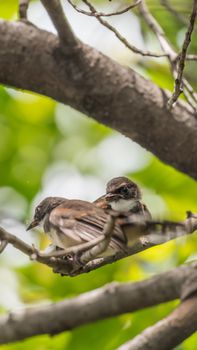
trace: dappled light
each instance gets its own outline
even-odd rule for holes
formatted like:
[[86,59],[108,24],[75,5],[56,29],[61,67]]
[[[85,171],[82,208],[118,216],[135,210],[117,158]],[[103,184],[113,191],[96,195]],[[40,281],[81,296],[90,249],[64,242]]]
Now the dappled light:
[[[35,208],[43,199],[50,196],[84,200],[92,202],[105,193],[106,183],[112,178],[118,176],[126,176],[136,182],[142,190],[143,201],[149,209],[154,220],[184,222],[187,210],[197,214],[197,186],[192,172],[186,167],[184,173],[175,169],[184,169],[184,161],[180,165],[180,159],[172,159],[173,150],[166,143],[166,150],[160,149],[158,156],[165,150],[168,165],[151,153],[158,141],[158,132],[154,131],[157,142],[153,143],[147,124],[153,130],[156,124],[150,120],[149,112],[145,113],[145,123],[143,133],[147,133],[147,140],[140,139],[134,130],[132,135],[124,125],[123,114],[118,122],[112,122],[115,110],[106,111],[104,101],[98,118],[92,119],[88,115],[95,116],[91,110],[101,102],[96,100],[90,103],[90,113],[84,102],[81,112],[77,104],[80,99],[71,88],[69,99],[73,92],[73,107],[59,103],[44,95],[52,96],[43,88],[43,95],[6,86],[0,86],[0,226],[17,237],[40,250],[44,250],[50,243],[41,227],[26,233],[26,228],[33,216]],[[169,242],[146,249],[138,249],[139,253],[114,262],[92,271],[72,277],[54,273],[50,267],[37,261],[29,254],[30,258],[19,250],[9,245],[0,256],[0,311],[2,315],[12,310],[22,310],[26,307],[41,306],[67,298],[73,298],[112,282],[138,282],[177,267],[184,263],[197,261],[197,235],[192,230],[181,233],[179,238],[172,240],[170,228]],[[169,314],[177,307],[180,295],[172,296],[155,306],[149,305],[132,313],[112,315],[107,319],[100,317],[96,323],[83,324],[78,328],[51,336],[44,334],[11,344],[2,345],[2,350],[23,350],[27,349],[44,350],[86,350],[91,349],[114,350]],[[143,57],[132,52],[119,41],[115,35],[93,17],[89,17],[77,12],[67,1],[62,1],[63,7],[76,36],[85,43],[97,49],[114,60],[133,69],[139,74],[172,93],[174,88],[174,78],[165,57]],[[149,30],[146,21],[141,19],[136,6],[132,11],[105,19],[112,25],[130,42],[141,50],[162,53],[156,34]],[[173,1],[169,2],[181,16],[176,18],[161,2],[150,0],[146,2],[150,10],[162,27],[178,53],[181,49],[186,28],[183,18],[187,20],[192,8],[192,1]],[[39,27],[57,34],[48,15],[40,1],[31,1],[28,10],[28,19]],[[98,10],[107,13],[119,10],[130,5],[130,1],[96,1],[90,1]],[[0,1],[0,17],[10,21],[17,18],[18,0]],[[197,70],[195,61],[186,61],[184,75],[191,84],[194,90],[197,86]],[[195,350],[197,342],[196,332],[175,349]],[[197,53],[197,28],[195,26],[189,53]],[[152,245],[163,243],[163,235],[165,231],[161,225],[161,236],[153,231]],[[106,104],[113,102],[116,109],[117,96],[111,96],[109,91]],[[83,1],[71,1],[83,10],[88,10]],[[180,94],[180,100],[187,101],[187,95]],[[169,140],[173,138],[177,130],[172,130]],[[78,70],[75,77],[77,86],[78,82]],[[124,130],[124,135],[119,132],[122,126]],[[197,121],[193,118],[190,126]],[[141,99],[146,99],[143,91]],[[129,92],[125,86],[125,95]],[[139,121],[136,114],[136,126]],[[161,129],[164,122],[161,118]],[[145,148],[138,143],[139,139]],[[99,118],[104,124],[98,122]],[[58,55],[55,59],[60,60]]]

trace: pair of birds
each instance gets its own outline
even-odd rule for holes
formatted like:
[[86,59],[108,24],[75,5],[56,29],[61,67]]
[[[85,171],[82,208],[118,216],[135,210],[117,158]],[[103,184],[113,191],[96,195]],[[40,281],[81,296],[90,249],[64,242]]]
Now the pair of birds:
[[27,228],[29,230],[41,224],[42,222],[44,231],[48,235],[52,242],[52,246],[62,249],[66,249],[92,240],[99,237],[103,233],[103,229],[111,212],[120,213],[120,216],[116,219],[114,229],[108,247],[103,255],[114,255],[116,252],[121,251],[133,244],[143,233],[133,229],[132,220],[137,215],[142,221],[147,220],[151,220],[151,215],[146,206],[141,201],[141,192],[137,184],[125,177],[116,177],[108,182],[106,188],[106,194],[97,199],[92,203],[80,200],[70,200],[60,197],[48,197],[41,202],[36,208],[33,220]]

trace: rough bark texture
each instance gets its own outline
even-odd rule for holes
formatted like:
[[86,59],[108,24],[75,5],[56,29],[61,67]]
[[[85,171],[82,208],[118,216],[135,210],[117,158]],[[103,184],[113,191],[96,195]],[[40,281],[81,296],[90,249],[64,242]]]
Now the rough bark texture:
[[122,66],[90,47],[81,43],[76,44],[73,48],[68,46],[68,50],[61,48],[59,40],[55,35],[23,23],[0,21],[0,82],[11,86],[36,92],[51,97],[56,100],[69,105],[78,110],[92,117],[98,121],[119,131],[152,152],[165,162],[197,179],[197,119],[183,102],[179,102],[175,108],[169,111],[166,106],[169,95],[163,90],[130,69]]
[[197,330],[197,296],[194,296],[181,304],[168,316],[151,327],[148,328],[138,336],[132,340],[126,343],[117,350],[170,350],[179,344]]
[[[192,276],[193,280],[197,281],[197,263],[186,266],[183,266],[141,282],[133,283],[113,283],[101,288],[81,295],[75,298],[69,299],[50,305],[36,307],[11,313],[0,317],[0,344],[12,342],[36,335],[43,334],[56,334],[88,323],[141,309],[179,298],[184,294],[185,284],[188,279]],[[195,289],[194,285],[189,292],[187,286],[187,299],[196,291],[197,287],[195,282]]]

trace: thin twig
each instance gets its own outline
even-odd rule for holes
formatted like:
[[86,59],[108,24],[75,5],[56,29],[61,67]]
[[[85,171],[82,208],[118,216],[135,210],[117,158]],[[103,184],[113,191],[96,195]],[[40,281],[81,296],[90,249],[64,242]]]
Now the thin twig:
[[109,17],[123,14],[127,12],[137,6],[143,0],[136,0],[136,2],[122,10],[120,10],[115,12],[109,13],[105,13],[96,11],[94,12],[90,11],[90,12],[83,10],[77,7],[71,0],[67,0],[70,5],[78,12],[85,15],[93,17]]
[[183,91],[183,86],[182,88],[183,80],[183,72],[184,70],[186,57],[190,42],[191,42],[191,38],[195,23],[195,21],[197,13],[197,0],[193,0],[193,7],[189,22],[188,28],[186,32],[184,41],[182,47],[182,49],[179,55],[179,59],[178,60],[176,70],[177,68],[177,75],[175,80],[175,84],[174,91],[171,97],[168,102],[168,107],[171,108],[176,102],[178,98]]
[[58,268],[60,263],[62,267],[63,265],[65,269],[69,269],[69,262],[62,259],[57,259],[54,257],[48,257],[42,256],[42,254],[39,255],[38,250],[34,248],[35,247],[28,244],[16,236],[8,232],[0,226],[0,238],[1,242],[2,240],[7,242],[7,244],[10,244],[17,249],[22,252],[26,255],[31,259],[47,265],[50,267],[54,268]]
[[[177,74],[177,61],[178,55],[172,46],[169,42],[163,30],[160,25],[156,20],[151,14],[148,9],[146,5],[145,0],[142,0],[142,1],[139,6],[139,9],[141,14],[145,20],[148,26],[152,29],[156,36],[159,42],[162,49],[167,55],[168,60],[172,71],[173,76],[176,80]],[[183,86],[183,91],[185,96],[188,103],[192,108],[192,109],[196,114],[196,103],[193,102],[193,94],[194,96],[193,88],[188,89],[188,85],[190,85],[185,78],[182,80]]]
[[169,59],[170,57],[171,62],[173,62],[176,60],[177,56],[176,52],[174,50],[167,39],[165,34],[162,28],[156,20],[149,11],[147,6],[144,0],[142,0],[142,1],[139,6],[139,9],[140,13],[148,25],[152,30],[155,34],[159,42],[162,49],[166,54]]
[[97,12],[93,5],[88,1],[86,0],[82,0],[89,8],[92,13],[93,16],[104,26],[114,33],[115,35],[128,49],[137,54],[139,54],[143,56],[156,57],[164,57],[167,55],[165,54],[159,54],[148,51],[144,51],[139,49],[133,45],[128,42],[127,39],[122,36],[113,26],[106,21],[100,17],[99,17],[93,15]]
[[185,25],[187,25],[187,21],[184,16],[177,11],[175,9],[169,2],[168,0],[160,0],[161,4],[171,13],[172,13],[174,17],[176,17],[179,21],[180,22]]
[[193,54],[190,54],[186,56],[186,60],[195,61],[197,60],[197,55]]
[[101,236],[90,241],[83,243],[77,245],[66,249],[62,249],[51,252],[52,253],[47,253],[40,251],[37,252],[38,256],[46,258],[50,258],[54,257],[57,258],[64,257],[67,255],[71,254],[75,255],[76,254],[85,252],[85,251],[90,249],[97,245],[99,245],[105,238],[104,234],[103,236],[102,234]]
[[23,20],[27,20],[27,9],[28,11],[29,1],[31,0],[19,0],[19,19]]
[[[174,105],[182,91],[183,92],[188,103],[192,108],[195,113],[196,111],[197,98],[192,87],[188,87],[188,82],[182,77],[183,73],[183,63],[186,60],[197,60],[197,55],[182,55],[183,61],[171,46],[167,39],[163,30],[155,19],[150,13],[144,2],[140,0],[131,5],[124,10],[107,14],[97,11],[88,0],[82,0],[89,8],[91,12],[84,11],[77,8],[72,2],[72,0],[68,0],[71,5],[78,11],[88,15],[94,16],[103,25],[113,32],[120,41],[129,49],[134,52],[143,56],[156,57],[167,57],[170,63],[173,75],[175,79],[175,90],[168,103],[168,107],[170,108]],[[141,50],[131,44],[110,24],[101,18],[102,15],[110,16],[123,13],[127,11],[131,8],[140,5],[141,13],[152,30],[153,30],[157,37],[163,50],[164,54],[159,54],[148,51]],[[72,48],[77,45],[77,40],[72,31],[65,17],[59,0],[53,0],[49,2],[46,0],[41,0],[45,6],[59,34],[61,41],[64,42],[64,50],[68,44]],[[21,7],[24,3],[27,9],[28,0],[21,0]],[[163,0],[162,2],[164,3],[169,5],[167,1]],[[22,14],[23,18],[26,14]]]
[[59,0],[49,0],[51,1],[45,0],[41,0],[49,15],[59,35],[59,37],[62,43],[63,43],[63,47],[65,52],[68,52],[68,47],[70,48],[74,48],[78,43],[78,41],[73,32],[70,26],[64,13],[63,9]]
[[197,107],[197,95],[194,91],[192,87],[188,81],[187,81],[183,76],[182,81],[184,88],[184,93],[185,95],[186,91],[188,92],[193,100],[193,101]]
[[52,258],[57,258],[64,257],[67,255],[72,254],[72,255],[84,252],[84,251],[88,250],[102,242],[105,238],[105,234],[88,242],[83,243],[66,249],[64,251],[63,249],[55,251],[51,253],[45,253],[41,251],[40,251],[33,246],[29,245],[23,241],[19,238],[3,229],[4,228],[0,227],[0,254],[5,249],[8,243],[12,245],[17,249],[21,251],[28,256],[33,260],[36,260],[40,262],[45,263],[50,266],[51,266],[51,262],[52,262],[56,261]]

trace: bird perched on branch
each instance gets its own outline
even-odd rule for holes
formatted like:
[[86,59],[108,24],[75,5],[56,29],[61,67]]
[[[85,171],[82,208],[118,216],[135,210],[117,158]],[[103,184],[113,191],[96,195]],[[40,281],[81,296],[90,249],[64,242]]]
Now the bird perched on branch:
[[[103,234],[103,229],[111,213],[107,213],[101,208],[97,207],[95,204],[80,200],[70,200],[59,197],[48,197],[41,202],[36,208],[33,220],[27,228],[29,230],[37,226],[41,223],[43,223],[44,232],[48,235],[51,240],[53,245],[60,248],[65,249],[93,240]],[[109,244],[106,250],[102,255],[113,255],[117,252],[125,250],[129,246],[133,244],[140,236],[144,235],[142,227],[136,229],[136,228],[133,222],[133,217],[131,221],[128,215],[125,217],[117,218],[113,230]]]
[[151,215],[146,205],[141,202],[142,195],[139,186],[135,183],[129,179],[125,177],[117,177],[112,179],[107,183],[106,190],[106,194],[97,199],[94,203],[96,206],[101,208],[105,210],[111,209],[118,212],[122,213],[131,213],[139,215],[145,220],[151,220]]

